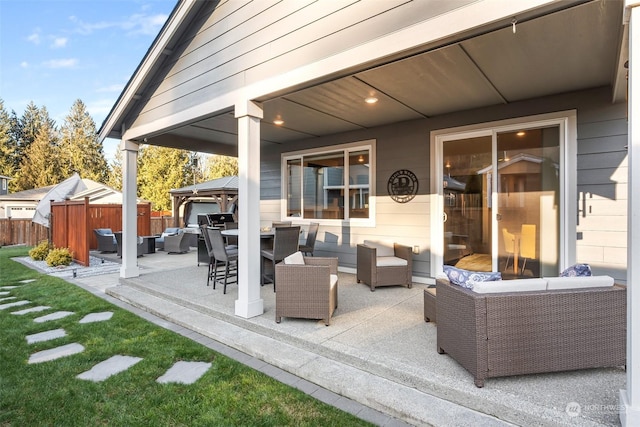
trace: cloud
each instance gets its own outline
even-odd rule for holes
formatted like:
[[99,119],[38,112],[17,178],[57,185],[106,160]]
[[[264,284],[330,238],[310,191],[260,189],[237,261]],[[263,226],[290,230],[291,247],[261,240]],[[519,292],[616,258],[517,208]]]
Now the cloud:
[[51,45],[52,48],[60,48],[65,47],[68,41],[68,39],[64,37],[55,37]]
[[153,36],[157,35],[160,29],[169,16],[165,14],[151,14],[139,13],[125,17],[119,21],[109,21],[85,22],[75,16],[70,16],[68,19],[76,25],[75,31],[83,35],[89,35],[97,31],[108,29],[119,29],[126,31],[127,35],[146,35]]
[[27,37],[27,40],[37,45],[40,44],[41,40],[40,37],[40,30],[38,29],[36,29],[32,34]]
[[23,68],[27,68],[29,67],[29,63],[27,61],[23,61],[20,63],[20,67]]
[[78,65],[78,60],[74,58],[68,58],[66,59],[55,59],[43,62],[43,65],[48,68],[56,69],[65,68],[74,68]]

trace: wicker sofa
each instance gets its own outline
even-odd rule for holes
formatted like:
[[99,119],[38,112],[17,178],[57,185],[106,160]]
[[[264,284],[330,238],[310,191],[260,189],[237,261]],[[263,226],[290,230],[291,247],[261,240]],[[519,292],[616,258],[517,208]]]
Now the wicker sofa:
[[483,387],[485,378],[573,370],[579,369],[623,366],[626,362],[626,287],[618,285],[606,287],[542,290],[533,290],[521,292],[480,293],[452,284],[446,279],[436,279],[437,337],[437,348],[439,353],[449,355],[472,374],[476,387]]

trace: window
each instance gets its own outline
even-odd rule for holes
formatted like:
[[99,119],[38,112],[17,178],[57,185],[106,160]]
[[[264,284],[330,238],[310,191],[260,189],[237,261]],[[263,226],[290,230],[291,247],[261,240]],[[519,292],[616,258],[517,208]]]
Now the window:
[[370,196],[372,179],[372,156],[375,140],[359,143],[293,153],[285,153],[282,158],[283,186],[287,193],[283,195],[284,209],[287,217],[322,220],[344,220],[361,219],[368,220],[374,217]]

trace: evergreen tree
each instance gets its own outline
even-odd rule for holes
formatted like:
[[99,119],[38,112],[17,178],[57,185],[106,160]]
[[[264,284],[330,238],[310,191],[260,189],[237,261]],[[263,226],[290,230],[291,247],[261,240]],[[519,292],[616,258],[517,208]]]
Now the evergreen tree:
[[236,157],[213,155],[208,158],[205,176],[207,180],[217,179],[218,178],[238,175],[238,161]]
[[98,182],[105,183],[108,177],[108,167],[102,145],[98,139],[95,123],[89,114],[84,103],[78,99],[74,103],[60,131],[61,135],[60,144],[60,166],[64,177],[70,177],[75,171],[83,178],[91,179]]
[[0,175],[7,176],[13,178],[16,172],[16,143],[12,137],[12,130],[11,119],[4,107],[4,103],[2,99],[0,99]]
[[123,157],[122,152],[123,151],[117,150],[114,158],[110,164],[109,172],[107,181],[107,185],[119,191],[122,191],[122,161]]
[[[50,118],[46,107],[39,108],[31,101],[13,131],[14,135],[18,135],[20,139],[17,146],[16,153],[20,165],[12,182],[12,191],[21,191],[41,187],[41,182],[47,182],[47,185],[58,183],[61,176],[59,164],[57,131],[54,120]],[[39,147],[30,148],[37,141]]]
[[188,151],[156,146],[142,146],[139,153],[138,162],[138,196],[151,202],[154,210],[171,210],[171,201],[169,190],[182,187],[188,184],[186,179],[191,173],[191,158]]
[[50,121],[45,121],[37,134],[35,139],[28,147],[25,151],[20,172],[16,181],[18,181],[17,186],[21,189],[32,189],[57,184],[65,178],[60,173],[60,168],[57,166],[59,157],[56,132],[51,126]]

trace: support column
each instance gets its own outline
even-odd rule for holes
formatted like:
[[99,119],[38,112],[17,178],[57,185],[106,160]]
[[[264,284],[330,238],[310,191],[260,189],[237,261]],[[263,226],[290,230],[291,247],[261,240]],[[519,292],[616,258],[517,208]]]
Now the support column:
[[137,172],[137,159],[139,147],[137,143],[131,141],[121,140],[120,149],[123,153],[122,173],[123,183],[122,227],[122,265],[120,271],[120,277],[124,278],[139,277],[139,272],[137,261]]
[[260,121],[263,116],[262,108],[251,101],[245,101],[235,104],[235,116],[238,121],[238,166],[239,172],[238,197],[240,204],[238,211],[238,227],[239,231],[238,242],[239,255],[238,266],[238,298],[235,302],[235,314],[240,317],[249,318],[263,314],[264,310],[260,284]]
[[629,36],[628,95],[628,188],[627,291],[627,366],[626,390],[620,390],[620,419],[623,426],[640,426],[640,336],[635,338],[636,333],[640,334],[640,288],[636,289],[640,284],[640,199],[637,195],[637,190],[640,186],[640,7],[640,1],[626,1],[625,15],[628,20]]

